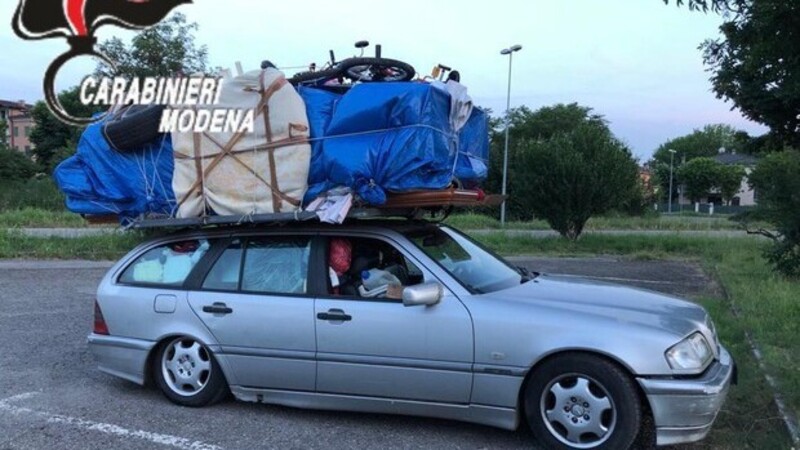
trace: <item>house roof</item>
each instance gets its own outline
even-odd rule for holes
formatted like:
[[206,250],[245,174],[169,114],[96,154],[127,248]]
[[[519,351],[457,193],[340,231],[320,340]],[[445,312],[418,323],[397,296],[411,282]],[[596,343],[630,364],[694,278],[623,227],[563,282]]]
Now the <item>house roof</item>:
[[29,109],[34,106],[26,103],[22,103],[22,104],[18,101],[0,100],[0,107],[4,108],[15,109]]
[[735,164],[747,166],[753,166],[757,164],[758,158],[751,155],[744,154],[730,153],[722,153],[715,156],[714,159],[718,162],[722,164],[729,165],[733,165]]

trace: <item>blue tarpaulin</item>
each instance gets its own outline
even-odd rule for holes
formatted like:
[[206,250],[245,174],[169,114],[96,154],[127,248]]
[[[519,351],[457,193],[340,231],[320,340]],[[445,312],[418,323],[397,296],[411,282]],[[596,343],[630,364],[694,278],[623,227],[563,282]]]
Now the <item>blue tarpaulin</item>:
[[61,163],[54,172],[54,177],[59,187],[66,195],[67,208],[74,213],[94,215],[119,215],[121,219],[128,219],[147,213],[171,215],[176,204],[172,188],[173,156],[171,141],[168,135],[139,150],[121,153],[112,149],[102,134],[102,123],[88,126],[80,140],[76,154]]
[[404,82],[400,83],[366,83],[357,85],[342,95],[312,88],[301,88],[299,92],[306,104],[313,140],[309,190],[305,198],[307,202],[324,192],[338,186],[348,186],[369,204],[385,204],[387,192],[406,192],[416,190],[433,190],[447,188],[456,178],[468,187],[474,186],[486,179],[488,152],[488,118],[484,112],[475,108],[466,126],[458,134],[453,131],[450,124],[450,94],[427,83]]

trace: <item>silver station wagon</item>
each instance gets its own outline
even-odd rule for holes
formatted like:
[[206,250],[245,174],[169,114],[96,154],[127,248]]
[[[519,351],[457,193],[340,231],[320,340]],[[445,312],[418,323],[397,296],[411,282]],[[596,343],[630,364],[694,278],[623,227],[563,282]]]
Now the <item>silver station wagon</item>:
[[239,400],[304,408],[427,416],[472,422],[513,430],[523,422],[531,428],[539,444],[551,449],[629,448],[643,432],[662,445],[696,441],[706,437],[736,376],[734,361],[719,342],[712,322],[703,307],[666,295],[614,285],[541,274],[514,267],[451,227],[422,221],[363,220],[335,226],[312,224],[218,228],[183,232],[152,240],[134,249],[108,272],[98,288],[94,324],[88,343],[102,371],[141,384],[152,382],[173,402],[189,406],[209,405],[232,393]]

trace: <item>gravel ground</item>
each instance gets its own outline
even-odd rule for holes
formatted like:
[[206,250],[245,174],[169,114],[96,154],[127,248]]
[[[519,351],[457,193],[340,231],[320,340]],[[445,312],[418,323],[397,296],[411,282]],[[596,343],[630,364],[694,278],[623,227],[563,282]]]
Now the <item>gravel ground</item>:
[[[381,415],[311,411],[228,401],[210,408],[190,409],[172,405],[154,389],[141,387],[103,374],[96,370],[86,345],[86,335],[90,331],[95,288],[109,264],[76,261],[54,262],[0,261],[0,390],[0,449],[108,449],[181,448],[199,450],[273,448],[465,448],[474,449],[533,448],[534,440],[526,429],[515,432],[444,420]],[[584,275],[684,295],[703,295],[714,289],[697,266],[678,262],[626,262],[613,259],[572,259],[514,258],[519,263],[539,271]]]

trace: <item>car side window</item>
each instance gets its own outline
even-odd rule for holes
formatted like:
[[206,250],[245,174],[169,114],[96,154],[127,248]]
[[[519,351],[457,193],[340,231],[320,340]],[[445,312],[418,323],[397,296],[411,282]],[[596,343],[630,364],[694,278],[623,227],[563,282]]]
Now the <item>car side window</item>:
[[175,242],[152,248],[139,257],[125,269],[117,281],[126,284],[156,286],[178,287],[182,285],[192,270],[211,246],[208,240],[190,240]]
[[242,271],[241,291],[256,293],[289,294],[306,294],[311,243],[310,237],[302,237],[286,238],[280,237],[260,237],[249,239],[246,246]]
[[328,253],[329,293],[335,296],[357,297],[367,299],[382,299],[401,300],[404,287],[417,285],[424,282],[424,273],[401,252],[392,245],[379,239],[347,237],[335,237],[330,239]]
[[223,252],[211,268],[202,284],[202,288],[210,290],[237,291],[239,288],[239,282],[241,269],[241,265],[244,248],[241,241],[237,239],[227,248]]

